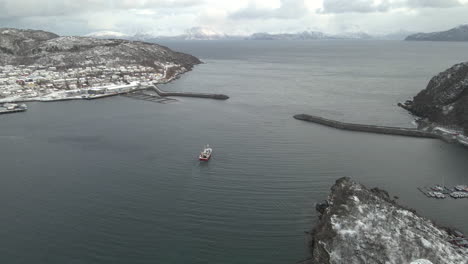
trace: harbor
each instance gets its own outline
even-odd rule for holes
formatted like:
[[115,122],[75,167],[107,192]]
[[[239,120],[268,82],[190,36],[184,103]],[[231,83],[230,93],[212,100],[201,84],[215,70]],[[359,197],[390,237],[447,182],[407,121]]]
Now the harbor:
[[27,106],[24,104],[18,105],[20,104],[5,103],[7,104],[0,105],[0,114],[5,114],[14,113],[23,112],[27,111]]
[[466,185],[458,185],[451,188],[446,186],[436,185],[435,186],[429,187],[418,187],[417,189],[428,198],[443,199],[448,198],[459,199],[468,198],[468,186]]
[[[27,110],[27,107],[24,103],[27,102],[51,102],[77,100],[92,100],[99,99],[121,95],[122,96],[135,99],[167,104],[178,100],[170,97],[185,97],[200,98],[220,100],[225,100],[229,99],[229,96],[222,94],[199,93],[187,92],[164,92],[155,85],[157,84],[134,82],[134,83],[96,87],[88,89],[80,89],[54,92],[45,96],[33,98],[12,98],[0,100],[0,114],[23,112]],[[23,103],[20,105],[17,103]]]

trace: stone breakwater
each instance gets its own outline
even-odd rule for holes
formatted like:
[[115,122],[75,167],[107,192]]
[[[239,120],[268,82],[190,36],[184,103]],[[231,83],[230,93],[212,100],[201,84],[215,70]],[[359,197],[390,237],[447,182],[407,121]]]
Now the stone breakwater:
[[181,92],[166,92],[159,89],[156,85],[151,85],[153,86],[148,87],[154,89],[159,96],[169,96],[188,97],[205,98],[221,100],[225,100],[229,99],[229,96],[222,94],[215,94],[201,93]]
[[372,125],[357,124],[351,123],[347,123],[328,119],[316,116],[309,115],[305,114],[299,114],[294,116],[295,119],[319,124],[339,129],[346,130],[362,132],[383,134],[405,136],[413,137],[430,138],[441,138],[441,136],[434,133],[424,131],[416,129],[410,128],[392,127]]

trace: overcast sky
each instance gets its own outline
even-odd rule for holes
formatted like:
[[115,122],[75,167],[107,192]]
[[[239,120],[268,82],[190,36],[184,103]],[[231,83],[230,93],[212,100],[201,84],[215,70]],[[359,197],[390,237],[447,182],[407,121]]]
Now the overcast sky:
[[256,32],[268,32],[275,33],[311,30],[332,33],[354,32],[361,31],[372,34],[381,33],[389,33],[401,30],[425,32],[443,30],[462,24],[468,24],[468,0],[0,0],[0,27],[12,27],[42,29],[55,32],[62,35],[82,35],[98,31],[110,30],[128,34],[147,33],[158,35],[174,35],[179,34],[192,27],[206,27],[216,31],[232,34],[248,34]]

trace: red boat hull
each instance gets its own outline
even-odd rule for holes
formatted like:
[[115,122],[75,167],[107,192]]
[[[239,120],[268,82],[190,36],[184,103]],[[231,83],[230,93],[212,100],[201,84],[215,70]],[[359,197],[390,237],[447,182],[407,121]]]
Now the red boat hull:
[[199,157],[199,160],[202,161],[207,161],[212,157],[210,156],[206,158],[202,157]]

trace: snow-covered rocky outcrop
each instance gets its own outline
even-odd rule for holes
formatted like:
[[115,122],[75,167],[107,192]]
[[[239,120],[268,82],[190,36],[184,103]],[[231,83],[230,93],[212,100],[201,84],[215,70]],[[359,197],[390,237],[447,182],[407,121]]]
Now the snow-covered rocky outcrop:
[[52,33],[42,31],[9,29],[0,29],[0,65],[10,64],[13,65],[34,65],[51,66],[64,69],[69,68],[103,65],[115,67],[119,66],[134,65],[140,65],[162,70],[168,65],[172,65],[171,72],[178,73],[188,71],[195,65],[201,63],[196,57],[186,54],[173,51],[166,47],[151,43],[118,39],[99,39],[88,37],[60,37]]
[[447,241],[451,238],[447,231],[437,226],[430,221],[418,215],[413,211],[396,204],[390,197],[387,192],[376,188],[370,189],[347,178],[340,178],[332,188],[327,202],[316,207],[321,213],[320,220],[311,233],[312,237],[311,249],[312,255],[312,263],[319,264],[361,264],[386,263],[390,264],[411,263],[468,264],[468,250],[456,247]]
[[430,121],[445,126],[459,128],[468,134],[468,62],[453,65],[450,69],[449,69],[437,75],[431,79],[427,87],[415,96],[412,101],[410,100],[401,106],[408,110],[419,117],[426,118]]

